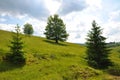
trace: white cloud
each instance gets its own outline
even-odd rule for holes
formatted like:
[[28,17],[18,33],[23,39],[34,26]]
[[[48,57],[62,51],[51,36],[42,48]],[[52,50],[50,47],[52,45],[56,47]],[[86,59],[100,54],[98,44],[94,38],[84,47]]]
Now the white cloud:
[[68,39],[69,42],[84,43],[86,42],[86,39],[88,31],[91,29],[92,25],[91,24],[93,20],[97,20],[95,21],[99,23],[97,24],[101,23],[100,24],[102,23],[100,17],[101,16],[94,16],[96,15],[92,13],[91,10],[92,7],[90,8],[91,7],[85,9],[85,10],[77,12],[73,12],[67,15],[62,17],[62,18],[64,21],[66,25],[67,31],[68,31],[70,35]]
[[28,16],[29,15],[26,14],[22,15],[17,15],[16,17],[21,20]]
[[40,36],[44,37],[44,32],[46,24],[46,22],[41,20],[38,20],[34,18],[33,20],[33,18],[29,18],[27,21],[26,20],[24,24],[28,23],[32,24],[34,31],[34,35]]
[[120,23],[116,22],[111,22],[106,24],[103,26],[107,26],[104,28],[104,34],[107,38],[107,42],[110,42],[115,41],[120,42],[120,36],[119,38],[120,32],[120,27],[119,29],[120,25],[119,27]]
[[[91,24],[94,19],[98,24],[100,26],[103,28],[103,35],[108,38],[107,41],[107,42],[112,41],[119,41],[120,39],[118,36],[119,36],[120,32],[120,11],[118,5],[116,9],[116,6],[114,2],[114,7],[111,7],[112,1],[111,3],[107,3],[111,1],[97,0],[34,0],[30,2],[29,0],[25,0],[24,2],[21,0],[15,0],[17,1],[11,0],[3,0],[1,1],[0,2],[0,29],[7,30],[9,31],[14,30],[14,26],[20,21],[21,29],[25,23],[29,23],[32,24],[35,32],[34,35],[43,36],[44,36],[44,31],[47,21],[46,21],[48,16],[51,14],[52,15],[56,13],[58,13],[63,20],[66,25],[66,27],[67,31],[70,35],[68,39],[69,42],[82,43],[83,43],[86,41],[85,39],[88,32],[91,28],[92,27]],[[14,25],[13,22],[17,23]],[[7,5],[6,3],[7,1]]]
[[102,0],[86,0],[86,2],[90,7],[102,9]]
[[5,22],[7,20],[4,18],[0,18],[0,22]]
[[87,6],[84,0],[61,0],[61,5],[58,11],[58,13],[62,15],[66,15],[73,12],[78,12],[84,10]]
[[44,0],[46,5],[46,6],[50,12],[51,15],[55,14],[58,10],[59,9],[61,4],[60,1],[52,0]]
[[[99,13],[99,9],[96,8],[96,12],[95,14],[93,10],[92,12],[93,7],[88,7],[90,8],[87,8],[81,12],[79,12],[75,13],[75,12],[70,14],[63,18],[64,22],[65,20],[66,26],[68,31],[72,31],[68,33],[70,33],[70,35],[68,41],[71,42],[83,43],[87,40],[85,40],[87,36],[88,31],[90,30],[92,26],[91,24],[93,20],[96,20],[97,24],[103,29],[103,36],[107,37],[107,38],[106,42],[110,42],[115,41],[120,42],[120,37],[118,37],[120,33],[120,22],[119,15],[120,17],[120,12],[119,10],[112,12],[108,14],[108,17],[107,21],[103,22],[105,21],[102,21],[103,18],[101,17],[105,17],[103,15]],[[98,9],[98,13],[97,11]]]
[[22,15],[26,15],[26,14],[30,17],[34,17],[40,19],[41,17],[45,17],[49,15],[49,12],[45,5],[44,1],[42,0],[34,0],[28,1],[30,0],[23,0],[25,1],[21,0],[15,0],[17,1],[11,0],[1,0],[0,3],[0,14],[4,14],[3,13],[7,15],[9,14],[10,15],[15,16]]
[[106,35],[108,39],[107,38],[107,42],[115,41],[120,42],[120,36],[119,38],[120,32],[120,18],[119,20],[120,15],[120,11],[119,10],[115,10],[117,11],[114,11],[110,13],[109,12],[109,17],[107,22],[104,24],[103,23],[104,29],[104,33],[105,31],[104,35]]
[[109,21],[120,21],[120,10],[116,10],[118,11],[114,11],[109,14]]
[[0,28],[1,30],[14,31],[16,25],[8,24],[0,24]]

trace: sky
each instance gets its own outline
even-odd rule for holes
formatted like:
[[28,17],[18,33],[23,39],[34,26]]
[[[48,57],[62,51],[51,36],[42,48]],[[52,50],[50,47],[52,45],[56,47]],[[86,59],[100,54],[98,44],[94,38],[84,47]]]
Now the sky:
[[51,15],[58,14],[61,19],[63,20],[66,25],[66,29],[69,34],[68,40],[67,40],[68,42],[79,43],[85,43],[86,41],[87,35],[92,26],[91,25],[92,21],[95,20],[99,26],[103,29],[103,37],[104,35],[107,39],[106,42],[114,42],[112,41],[120,42],[120,36],[119,38],[120,32],[120,0],[0,0],[0,28],[1,30],[14,31],[14,29],[17,23],[21,28],[21,30],[23,30],[23,26],[25,23],[29,23],[33,25],[34,33],[34,35],[44,37],[46,36],[43,34],[45,31],[45,27],[47,24],[47,18]]

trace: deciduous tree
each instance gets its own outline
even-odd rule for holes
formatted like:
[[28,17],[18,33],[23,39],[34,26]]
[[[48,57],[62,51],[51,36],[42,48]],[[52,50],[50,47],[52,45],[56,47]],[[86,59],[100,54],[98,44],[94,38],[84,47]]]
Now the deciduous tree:
[[24,26],[24,34],[31,35],[32,35],[34,31],[32,25],[28,23],[27,22]]
[[54,16],[50,16],[48,19],[47,24],[45,31],[45,33],[43,34],[45,34],[47,39],[54,40],[55,40],[56,43],[58,43],[58,41],[66,41],[68,36],[68,34],[67,34],[65,25],[62,19],[60,18],[59,17],[56,13]]

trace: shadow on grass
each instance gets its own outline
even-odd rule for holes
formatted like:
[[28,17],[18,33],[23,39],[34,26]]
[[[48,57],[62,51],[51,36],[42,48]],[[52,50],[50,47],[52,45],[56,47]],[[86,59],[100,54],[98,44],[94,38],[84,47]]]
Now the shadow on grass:
[[68,45],[61,43],[56,43],[52,41],[48,40],[42,40],[44,41],[51,44],[56,45],[64,46],[68,46]]
[[16,69],[16,68],[20,68],[24,66],[25,65],[15,65],[10,63],[6,61],[0,61],[0,72],[3,72]]

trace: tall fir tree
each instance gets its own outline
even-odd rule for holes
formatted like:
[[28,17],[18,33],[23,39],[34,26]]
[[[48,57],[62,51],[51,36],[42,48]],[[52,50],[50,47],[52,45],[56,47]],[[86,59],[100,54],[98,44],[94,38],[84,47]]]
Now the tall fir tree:
[[19,26],[18,25],[14,28],[16,28],[15,31],[17,32],[13,33],[12,39],[13,38],[10,43],[12,44],[8,47],[10,47],[10,55],[8,56],[8,60],[9,59],[11,63],[16,64],[25,64],[25,61],[23,49],[23,45],[22,38],[20,32]]
[[110,49],[108,49],[106,45],[107,45],[105,42],[106,38],[103,36],[102,35],[102,30],[100,26],[99,27],[95,21],[92,22],[92,27],[91,31],[89,31],[88,35],[86,36],[88,36],[86,44],[87,44],[87,54],[88,64],[93,67],[96,68],[107,68],[110,64],[111,66],[111,62],[109,58],[108,59],[109,52],[110,54]]
[[68,34],[67,34],[65,25],[62,19],[60,18],[59,17],[56,13],[54,16],[50,16],[48,19],[47,25],[45,31],[47,31],[43,34],[45,34],[47,39],[54,40],[55,40],[56,44],[57,43],[60,41],[66,41],[68,36]]

